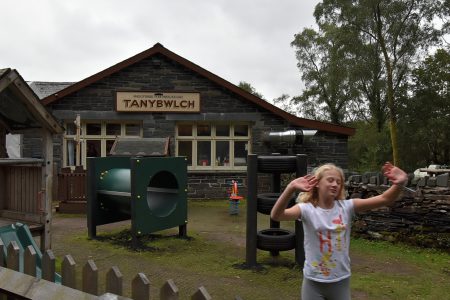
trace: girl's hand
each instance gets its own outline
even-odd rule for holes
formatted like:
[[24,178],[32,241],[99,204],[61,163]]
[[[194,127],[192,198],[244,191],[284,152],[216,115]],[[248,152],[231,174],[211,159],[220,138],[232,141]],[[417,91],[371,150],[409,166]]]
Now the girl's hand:
[[404,171],[388,162],[387,162],[383,165],[382,169],[384,176],[385,176],[394,184],[399,185],[403,185],[407,182],[408,178],[406,173]]
[[304,192],[307,192],[313,189],[313,187],[317,185],[318,181],[316,177],[313,175],[308,174],[308,175],[301,177],[298,178],[292,181],[290,185],[296,190]]

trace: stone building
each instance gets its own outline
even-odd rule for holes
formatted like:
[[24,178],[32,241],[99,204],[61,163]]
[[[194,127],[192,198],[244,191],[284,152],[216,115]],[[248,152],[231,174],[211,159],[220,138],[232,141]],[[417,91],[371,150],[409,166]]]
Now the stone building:
[[[170,138],[170,155],[187,156],[189,161],[189,198],[223,198],[230,179],[237,179],[245,185],[247,153],[270,154],[274,150],[262,139],[267,132],[282,132],[288,130],[317,130],[317,134],[306,142],[291,147],[290,153],[307,153],[309,166],[314,166],[326,162],[333,162],[347,169],[348,163],[347,140],[355,132],[352,128],[296,117],[251,94],[169,50],[158,43],[146,50],[76,83],[30,82],[31,86],[46,107],[64,125],[65,133],[54,140],[54,154],[58,167],[85,165],[87,156],[108,156],[116,137],[153,138]],[[40,157],[40,147],[39,138],[29,135],[24,139],[23,156]]]

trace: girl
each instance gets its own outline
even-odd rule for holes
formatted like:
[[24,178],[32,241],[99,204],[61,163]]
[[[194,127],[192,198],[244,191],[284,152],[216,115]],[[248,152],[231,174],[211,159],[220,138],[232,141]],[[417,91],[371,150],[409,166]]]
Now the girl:
[[[332,164],[327,164],[320,167],[311,175],[298,178],[289,183],[275,204],[271,212],[271,219],[278,221],[302,219],[304,234],[305,261],[303,271],[302,300],[317,299],[350,299],[350,263],[349,252],[351,220],[355,213],[388,205],[396,200],[400,195],[404,185],[407,181],[407,174],[387,161],[382,168],[384,175],[392,182],[392,186],[380,195],[365,199],[355,199],[345,200],[344,179],[343,170]],[[289,201],[295,192],[302,192],[300,197],[301,203],[290,208],[286,208]]]

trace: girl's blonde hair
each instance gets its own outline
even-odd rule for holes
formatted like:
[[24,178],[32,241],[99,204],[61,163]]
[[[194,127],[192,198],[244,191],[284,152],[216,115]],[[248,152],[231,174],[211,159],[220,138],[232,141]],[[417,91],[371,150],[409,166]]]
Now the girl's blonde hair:
[[[326,171],[336,171],[340,174],[341,184],[340,191],[338,191],[337,200],[343,200],[346,196],[346,192],[344,186],[344,179],[345,181],[343,170],[335,165],[330,163],[323,165],[314,170],[314,175],[319,182],[323,178]],[[307,192],[303,192],[299,194],[298,200],[301,202],[307,203],[309,202],[316,206],[318,205],[318,187],[313,187],[312,191]]]

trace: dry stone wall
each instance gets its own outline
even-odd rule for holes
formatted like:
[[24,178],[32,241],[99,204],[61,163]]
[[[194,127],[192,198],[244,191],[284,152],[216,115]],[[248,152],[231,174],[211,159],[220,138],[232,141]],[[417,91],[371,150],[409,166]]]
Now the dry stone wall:
[[[355,219],[353,232],[359,235],[363,235],[390,240],[399,240],[422,246],[450,249],[450,197],[449,178],[448,173],[435,177],[431,181],[428,177],[422,181],[410,180],[409,185],[410,190],[405,190],[402,197],[390,206],[358,214]],[[379,174],[373,173],[368,176],[354,177],[350,176],[347,187],[351,198],[365,198],[382,193],[389,187],[385,179]],[[425,184],[430,181],[431,186]]]

